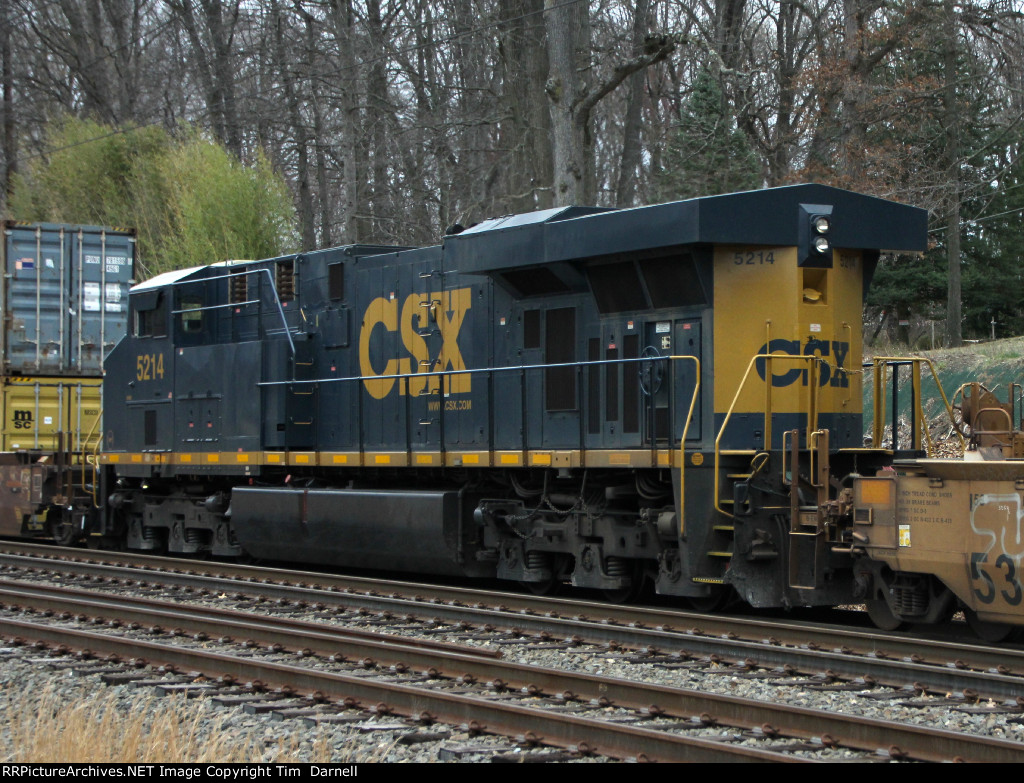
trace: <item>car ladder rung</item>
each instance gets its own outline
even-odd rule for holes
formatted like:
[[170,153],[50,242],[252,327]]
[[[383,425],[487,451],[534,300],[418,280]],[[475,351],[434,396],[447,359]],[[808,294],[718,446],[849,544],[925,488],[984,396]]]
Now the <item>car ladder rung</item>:
[[715,577],[693,577],[692,581],[696,583],[705,584],[724,585],[724,579]]
[[714,525],[713,528],[715,531],[733,533],[735,529],[733,525]]
[[723,558],[733,558],[734,553],[730,551],[710,551],[706,554],[710,557]]
[[750,478],[751,474],[749,473],[735,473],[731,474],[727,474],[727,477],[731,479],[746,479]]

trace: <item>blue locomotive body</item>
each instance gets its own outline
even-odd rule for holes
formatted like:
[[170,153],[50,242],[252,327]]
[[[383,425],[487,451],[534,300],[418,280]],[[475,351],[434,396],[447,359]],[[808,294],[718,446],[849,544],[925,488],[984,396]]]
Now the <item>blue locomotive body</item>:
[[547,590],[567,581],[624,599],[648,581],[660,592],[712,603],[734,590],[754,606],[841,604],[856,592],[848,531],[820,510],[840,489],[819,473],[823,456],[835,475],[866,469],[892,459],[892,450],[862,449],[860,304],[881,250],[924,250],[927,215],[921,210],[823,186],[804,185],[624,210],[566,208],[487,221],[426,248],[350,246],[261,261],[225,263],[161,275],[131,290],[131,330],[107,360],[103,448],[106,505],[93,533],[125,539],[129,548],[231,554],[369,568],[502,578]]

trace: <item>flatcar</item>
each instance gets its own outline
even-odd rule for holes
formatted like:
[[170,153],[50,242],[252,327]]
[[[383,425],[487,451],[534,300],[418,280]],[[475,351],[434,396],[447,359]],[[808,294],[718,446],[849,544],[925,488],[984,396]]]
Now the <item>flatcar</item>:
[[[999,641],[1018,634],[1023,623],[1021,570],[1023,554],[1022,525],[1024,517],[1024,421],[1019,384],[1011,384],[1007,403],[976,381],[962,386],[953,397],[954,422],[968,441],[964,459],[895,459],[892,465],[873,476],[856,476],[835,509],[837,517],[853,520],[853,546],[859,582],[867,591],[868,607],[876,624],[888,630],[912,622],[942,622],[961,607],[972,630],[987,641]],[[915,410],[915,432],[924,430],[919,410]]]

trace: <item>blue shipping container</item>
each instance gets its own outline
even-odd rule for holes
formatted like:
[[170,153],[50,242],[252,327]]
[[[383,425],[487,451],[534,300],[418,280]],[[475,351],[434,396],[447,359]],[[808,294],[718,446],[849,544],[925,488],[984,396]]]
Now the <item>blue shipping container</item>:
[[4,224],[2,297],[0,303],[3,326],[0,348],[4,375],[101,376],[106,355],[127,331],[127,294],[133,280],[136,242],[133,230],[58,224],[31,224],[9,221]]

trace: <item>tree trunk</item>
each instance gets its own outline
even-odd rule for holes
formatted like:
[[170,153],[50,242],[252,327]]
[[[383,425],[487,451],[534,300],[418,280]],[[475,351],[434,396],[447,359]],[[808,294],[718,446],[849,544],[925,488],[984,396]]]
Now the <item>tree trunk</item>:
[[13,109],[13,70],[11,60],[10,31],[10,19],[11,15],[10,0],[0,0],[0,81],[2,81],[2,110],[3,164],[0,200],[0,214],[5,214],[13,183],[13,176],[16,171],[16,154],[15,129]]
[[[628,78],[628,95],[623,127],[623,141],[615,197],[615,206],[620,207],[633,206],[636,197],[637,172],[641,159],[641,113],[644,96],[645,72],[638,71]],[[632,33],[633,57],[641,55],[645,35],[649,25],[650,0],[637,0]]]
[[596,202],[596,174],[594,164],[592,113],[597,104],[630,76],[669,56],[676,48],[675,38],[667,37],[649,43],[643,53],[614,67],[611,74],[601,83],[591,86],[591,29],[588,3],[567,4],[556,0],[545,0],[547,39],[549,62],[549,77],[546,87],[551,115],[554,173],[554,205],[591,204]]
[[388,101],[387,58],[385,54],[385,33],[380,0],[366,0],[367,15],[366,20],[370,46],[370,58],[367,75],[367,117],[370,140],[370,171],[369,208],[373,219],[371,239],[376,242],[382,242],[394,228],[391,200],[392,194],[389,172],[388,136],[387,127]]
[[[772,186],[781,185],[790,171],[791,149],[794,144],[793,114],[796,97],[796,82],[798,71],[795,61],[796,45],[796,21],[799,10],[794,0],[782,0],[779,4],[776,30],[777,80],[779,98],[773,140],[767,165],[767,185]],[[756,133],[750,142],[757,144]]]
[[362,124],[358,78],[358,65],[355,52],[356,42],[353,13],[350,0],[332,0],[330,7],[340,66],[341,76],[339,80],[341,122],[341,135],[343,178],[343,242],[354,243],[364,241],[369,232],[362,217],[364,185],[360,144],[362,137]]
[[954,0],[944,0],[945,28],[945,43],[943,57],[944,80],[945,150],[950,191],[946,233],[948,277],[946,330],[947,347],[962,346],[961,261],[960,243],[959,142],[960,131],[957,101],[957,26],[955,4]]
[[544,35],[543,0],[499,0],[499,14],[503,21],[499,42],[499,53],[503,66],[502,81],[503,119],[498,127],[500,148],[509,150],[510,164],[503,173],[508,208],[516,214],[551,207],[552,167],[550,132],[550,116],[546,100],[540,99],[548,73],[548,63]]
[[[181,22],[196,59],[196,72],[203,89],[212,127],[216,136],[227,149],[240,159],[242,154],[241,125],[236,106],[233,42],[235,26],[238,20],[240,0],[229,0],[227,10],[221,0],[198,0],[205,24],[203,30],[199,27],[192,6],[192,0],[164,0]],[[204,33],[210,42],[204,42]]]
[[[328,184],[326,147],[329,142],[324,125],[319,96],[312,78],[310,78],[310,95],[309,100],[313,116],[313,128],[315,151],[320,230],[320,247],[333,247],[331,218],[332,210],[331,190]],[[317,22],[310,14],[302,12],[306,35],[307,48],[310,58],[314,58],[317,51]],[[301,12],[301,3],[297,3],[297,6]]]
[[864,15],[861,8],[861,0],[843,0],[844,28],[844,56],[846,71],[842,91],[842,114],[840,134],[840,172],[854,188],[863,178],[864,149],[866,129],[861,104],[864,79],[861,67],[861,56],[865,33],[864,28]]
[[583,35],[581,28],[589,28],[589,3],[565,3],[554,0],[545,0],[549,76],[546,88],[551,116],[553,156],[554,203],[559,206],[586,203],[591,200],[586,190],[587,168],[593,164],[586,159],[585,130],[590,117],[580,117],[579,105],[587,90],[586,78],[590,69],[583,70],[575,44]]
[[299,106],[293,69],[296,58],[287,56],[285,48],[284,35],[285,20],[276,0],[271,0],[271,23],[273,31],[278,74],[283,88],[294,141],[297,164],[296,169],[301,239],[303,250],[313,250],[316,246],[313,201],[310,182],[309,151],[308,135]]

